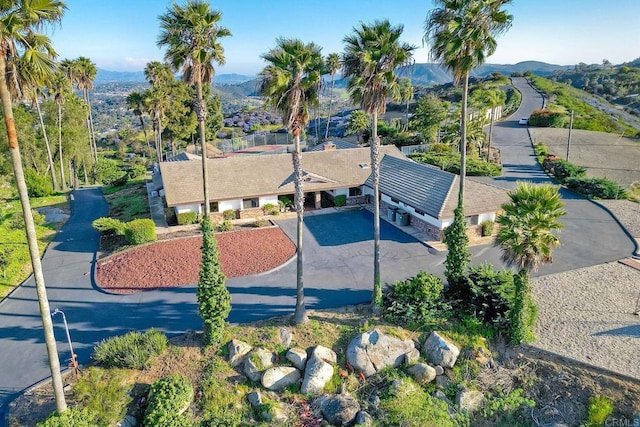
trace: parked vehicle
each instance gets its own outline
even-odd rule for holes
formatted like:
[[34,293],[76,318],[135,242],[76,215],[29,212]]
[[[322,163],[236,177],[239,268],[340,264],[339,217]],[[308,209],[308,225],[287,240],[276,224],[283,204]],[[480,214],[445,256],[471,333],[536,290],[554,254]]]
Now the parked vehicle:
[[528,125],[528,118],[526,117],[524,117],[519,120],[519,125]]

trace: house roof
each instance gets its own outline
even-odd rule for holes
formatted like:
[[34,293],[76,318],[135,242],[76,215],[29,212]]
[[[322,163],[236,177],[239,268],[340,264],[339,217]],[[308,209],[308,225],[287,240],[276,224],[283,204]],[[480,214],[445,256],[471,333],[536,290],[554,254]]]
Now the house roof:
[[[208,160],[208,171],[210,199],[214,201],[247,198],[270,195],[293,194],[294,188],[292,157],[289,153],[257,156],[241,156]],[[302,166],[304,178],[304,192],[310,192],[360,186],[364,183],[371,172],[369,147],[348,149],[311,152],[302,153]],[[168,206],[202,203],[204,199],[202,188],[202,161],[184,161],[182,162],[164,162],[160,164],[164,185],[166,201]],[[383,146],[380,152],[388,157],[405,157],[395,146]]]
[[[440,219],[452,217],[456,206],[459,182],[459,176],[428,165],[410,160],[393,157],[385,155],[381,161],[380,168],[380,191],[391,197],[423,211],[432,217]],[[502,204],[509,200],[506,191],[498,187],[478,182],[467,178],[465,184],[464,206],[466,215],[474,215],[498,210]],[[372,176],[365,181],[368,186],[372,187]]]

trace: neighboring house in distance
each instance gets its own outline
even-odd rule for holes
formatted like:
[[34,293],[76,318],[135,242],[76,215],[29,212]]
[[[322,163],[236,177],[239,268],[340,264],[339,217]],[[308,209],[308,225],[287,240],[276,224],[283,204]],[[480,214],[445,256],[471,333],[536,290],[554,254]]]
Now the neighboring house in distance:
[[[409,215],[409,223],[418,229],[428,232],[438,239],[442,239],[442,230],[452,223],[458,195],[459,179],[457,175],[408,159],[394,146],[381,146],[380,180],[381,214],[388,214],[388,209],[398,208]],[[265,215],[262,208],[266,204],[278,205],[278,196],[287,196],[293,199],[294,183],[291,154],[269,154],[265,155],[237,156],[209,160],[209,172],[211,211],[213,216],[221,216],[223,211],[234,210],[238,219]],[[337,144],[324,143],[322,151],[302,152],[303,187],[307,204],[317,209],[321,208],[321,196],[324,192],[329,199],[344,194],[348,205],[368,203],[373,195],[369,148],[351,148],[337,149]],[[200,159],[161,163],[160,167],[167,206],[175,208],[176,213],[194,211],[202,213],[203,192],[202,179],[202,167]],[[506,190],[467,178],[464,203],[468,226],[474,229],[484,220],[494,220],[503,203],[509,202]]]

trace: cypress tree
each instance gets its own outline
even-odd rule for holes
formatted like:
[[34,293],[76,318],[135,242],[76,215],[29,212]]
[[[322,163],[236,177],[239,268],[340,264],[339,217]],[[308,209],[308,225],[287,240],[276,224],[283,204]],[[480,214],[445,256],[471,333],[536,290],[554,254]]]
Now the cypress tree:
[[452,224],[444,230],[444,241],[447,246],[448,250],[445,262],[445,275],[449,284],[448,292],[453,298],[465,300],[465,292],[468,288],[467,281],[467,268],[471,258],[470,252],[468,247],[469,241],[466,231],[466,223],[464,215],[463,207],[459,205],[454,212],[454,220]]

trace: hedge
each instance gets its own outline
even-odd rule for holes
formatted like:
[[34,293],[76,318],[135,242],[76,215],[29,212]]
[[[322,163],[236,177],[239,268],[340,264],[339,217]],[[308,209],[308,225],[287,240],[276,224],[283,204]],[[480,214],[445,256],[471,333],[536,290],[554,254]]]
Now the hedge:
[[115,218],[109,217],[102,217],[93,221],[92,224],[93,228],[100,232],[104,234],[110,234],[123,235],[127,226],[126,224],[119,220]]
[[110,367],[136,369],[144,369],[150,367],[151,363],[155,357],[163,353],[167,346],[168,342],[166,335],[159,331],[152,329],[145,332],[134,331],[121,336],[117,336],[106,339],[100,342],[94,349],[92,359],[98,364],[105,367]]
[[181,212],[176,215],[176,217],[178,225],[194,224],[198,222],[198,216],[197,212]]
[[588,198],[607,199],[624,199],[628,197],[626,190],[616,182],[607,178],[589,178],[580,177],[576,178],[570,178],[565,181],[568,188],[581,194]]
[[136,219],[127,223],[124,233],[126,240],[131,244],[135,245],[154,241],[156,240],[155,225],[154,221],[150,219]]
[[563,128],[566,118],[566,114],[562,112],[558,111],[543,109],[545,110],[534,110],[529,117],[528,124],[532,126]]

